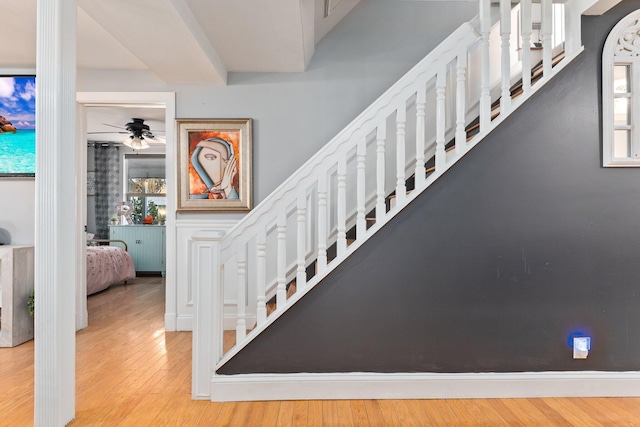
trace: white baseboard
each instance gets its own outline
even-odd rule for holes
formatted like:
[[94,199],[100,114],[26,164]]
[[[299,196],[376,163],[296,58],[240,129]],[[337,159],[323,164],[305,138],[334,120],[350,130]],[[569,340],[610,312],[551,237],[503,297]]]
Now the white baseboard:
[[192,331],[193,329],[193,319],[192,315],[178,315],[177,318],[177,331]]
[[211,382],[211,401],[306,400],[327,399],[434,399],[457,398],[520,398],[555,397],[640,397],[640,372],[612,372],[578,371],[572,372],[478,373],[442,374],[378,373],[282,374],[213,375]]
[[[165,325],[168,325],[170,320],[174,322],[175,325],[173,329],[166,328],[167,331],[193,331],[193,316],[189,314],[185,314],[183,315],[178,315],[176,320],[173,318],[165,317]],[[223,330],[235,330],[237,323],[237,316],[233,313],[225,313],[223,320]],[[256,325],[256,315],[248,315],[246,318],[247,327],[251,329]]]
[[[235,330],[237,323],[237,316],[235,313],[235,306],[233,313],[225,313],[223,319],[223,330]],[[256,324],[256,315],[247,315],[245,319],[247,327],[247,329],[253,329]]]
[[165,331],[170,331],[168,332],[177,331],[177,319],[176,313],[165,313]]

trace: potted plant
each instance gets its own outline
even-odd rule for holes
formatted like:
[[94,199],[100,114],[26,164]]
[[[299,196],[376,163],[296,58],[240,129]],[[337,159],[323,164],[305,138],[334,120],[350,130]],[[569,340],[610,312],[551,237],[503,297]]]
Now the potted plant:
[[148,215],[152,217],[153,224],[157,221],[158,213],[158,207],[155,202],[151,201],[150,200],[147,207]]
[[29,313],[31,317],[33,317],[35,313],[34,290],[29,294],[28,298],[27,305],[28,314]]
[[119,220],[118,217],[114,216],[112,218],[111,216],[110,223],[112,225],[118,225]]

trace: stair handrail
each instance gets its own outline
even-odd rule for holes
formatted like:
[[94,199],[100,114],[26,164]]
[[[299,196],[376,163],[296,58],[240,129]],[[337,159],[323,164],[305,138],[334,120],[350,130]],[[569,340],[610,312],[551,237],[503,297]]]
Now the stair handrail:
[[341,149],[354,148],[357,142],[353,135],[365,133],[361,130],[369,124],[372,130],[376,127],[372,123],[383,114],[384,109],[394,110],[394,105],[400,97],[408,97],[417,89],[420,84],[424,84],[436,74],[439,69],[451,61],[459,54],[460,46],[468,47],[478,41],[479,36],[474,27],[477,17],[472,20],[464,23],[458,28],[402,77],[324,146],[295,172],[232,228],[228,232],[221,241],[220,248],[222,255],[220,260],[222,264],[229,259],[234,250],[251,239],[256,234],[248,231],[260,222],[264,222],[267,215],[275,209],[277,204],[284,204],[285,208],[297,198],[297,189],[311,184],[309,181],[329,158]]

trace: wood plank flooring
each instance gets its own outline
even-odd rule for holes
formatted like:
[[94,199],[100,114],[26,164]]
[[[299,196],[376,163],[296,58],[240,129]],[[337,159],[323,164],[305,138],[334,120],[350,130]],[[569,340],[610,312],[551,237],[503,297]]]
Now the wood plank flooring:
[[[290,401],[215,403],[191,400],[191,332],[163,332],[164,286],[162,279],[145,277],[128,284],[115,286],[88,299],[90,327],[77,333],[77,359],[76,418],[70,426],[291,426],[541,426],[640,426],[640,398],[485,399],[429,400]],[[0,426],[33,426],[33,341],[11,349],[0,349]]]

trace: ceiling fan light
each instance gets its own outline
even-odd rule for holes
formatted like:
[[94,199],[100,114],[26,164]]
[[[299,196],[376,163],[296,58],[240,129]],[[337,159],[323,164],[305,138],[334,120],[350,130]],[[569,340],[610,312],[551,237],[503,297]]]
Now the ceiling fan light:
[[132,144],[133,142],[134,137],[132,136],[131,136],[122,141],[123,145],[127,146],[131,148],[133,148]]
[[133,149],[134,150],[140,150],[149,148],[150,146],[144,137],[140,136],[140,137],[132,135],[121,143]]

